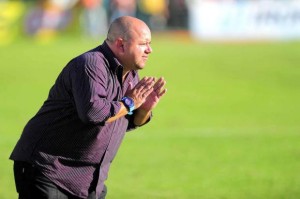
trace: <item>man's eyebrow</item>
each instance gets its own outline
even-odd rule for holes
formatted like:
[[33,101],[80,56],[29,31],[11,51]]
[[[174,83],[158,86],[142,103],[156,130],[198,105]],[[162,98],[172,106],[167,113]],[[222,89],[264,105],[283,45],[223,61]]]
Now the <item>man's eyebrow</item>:
[[143,43],[147,43],[151,44],[151,40],[141,40],[138,42]]

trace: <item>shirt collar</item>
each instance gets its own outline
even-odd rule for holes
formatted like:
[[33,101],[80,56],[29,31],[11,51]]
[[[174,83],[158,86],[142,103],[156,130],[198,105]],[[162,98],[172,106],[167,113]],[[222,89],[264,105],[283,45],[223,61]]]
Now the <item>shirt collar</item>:
[[108,61],[109,63],[109,65],[112,71],[117,72],[117,70],[121,68],[123,69],[123,67],[112,51],[109,47],[107,43],[106,42],[105,40],[100,46],[100,50]]

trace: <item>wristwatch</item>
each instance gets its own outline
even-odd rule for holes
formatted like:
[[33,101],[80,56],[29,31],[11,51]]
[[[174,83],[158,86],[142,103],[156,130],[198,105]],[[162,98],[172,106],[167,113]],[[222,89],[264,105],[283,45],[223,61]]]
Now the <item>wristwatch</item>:
[[126,96],[122,98],[121,101],[127,109],[128,111],[128,115],[132,115],[133,113],[134,108],[135,110],[134,102],[132,98],[128,97],[127,98]]

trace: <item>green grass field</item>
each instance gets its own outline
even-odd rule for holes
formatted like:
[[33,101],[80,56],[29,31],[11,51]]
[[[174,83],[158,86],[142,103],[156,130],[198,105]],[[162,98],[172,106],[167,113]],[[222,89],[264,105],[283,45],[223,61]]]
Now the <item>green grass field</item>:
[[[112,165],[107,183],[108,187],[108,199],[128,198],[133,199],[246,199],[300,199],[300,46],[300,42],[231,44],[202,43],[169,36],[154,36],[152,43],[154,51],[146,68],[141,72],[141,76],[164,76],[167,81],[168,92],[154,112],[153,121],[148,125],[127,135]],[[74,38],[58,40],[46,45],[27,40],[20,40],[8,46],[0,47],[1,64],[0,69],[0,122],[0,153],[0,199],[17,199],[13,180],[12,163],[8,158],[25,124],[36,112],[47,96],[49,90],[64,65],[73,57],[101,43]]]

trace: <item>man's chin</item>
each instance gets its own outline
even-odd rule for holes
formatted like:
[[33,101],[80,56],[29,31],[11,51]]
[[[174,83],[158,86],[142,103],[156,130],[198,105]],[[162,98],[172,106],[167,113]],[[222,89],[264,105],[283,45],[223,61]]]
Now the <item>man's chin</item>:
[[136,67],[136,70],[140,70],[144,68],[145,66],[145,64],[141,65],[136,65],[135,69]]

